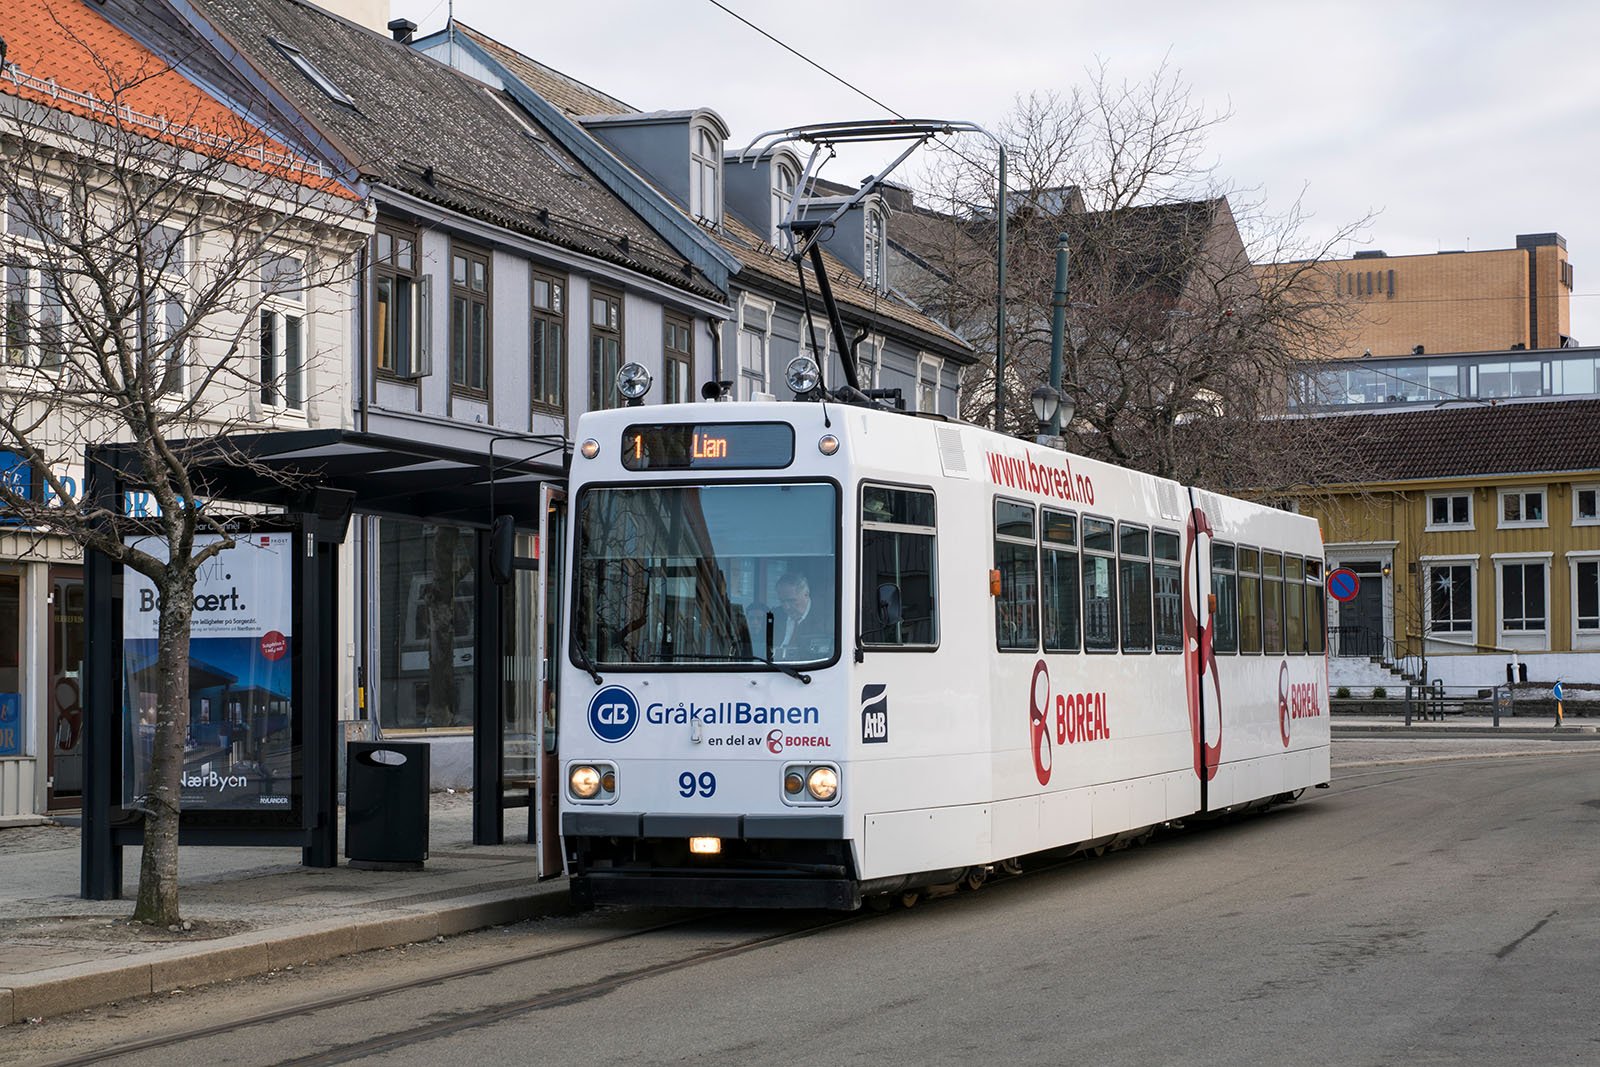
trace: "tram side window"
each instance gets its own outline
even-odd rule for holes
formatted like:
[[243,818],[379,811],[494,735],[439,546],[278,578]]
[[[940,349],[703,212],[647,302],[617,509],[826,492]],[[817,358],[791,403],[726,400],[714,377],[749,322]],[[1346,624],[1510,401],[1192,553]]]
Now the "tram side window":
[[1258,550],[1241,548],[1237,552],[1238,568],[1239,615],[1239,648],[1241,653],[1260,653],[1263,649],[1261,607],[1260,554]]
[[1305,564],[1306,585],[1305,590],[1306,616],[1305,620],[1307,651],[1313,655],[1323,655],[1325,651],[1325,599],[1322,560],[1306,559]]
[[1234,545],[1212,543],[1212,556],[1211,593],[1215,599],[1211,615],[1214,653],[1236,653],[1239,649],[1239,604]]
[[1283,603],[1283,557],[1281,553],[1263,551],[1262,555],[1263,577],[1262,617],[1263,651],[1269,655],[1280,654],[1284,652]]
[[1155,648],[1158,653],[1176,653],[1182,651],[1182,573],[1179,561],[1179,539],[1178,534],[1156,530],[1152,535],[1155,618]]
[[1076,516],[1046,509],[1041,515],[1043,645],[1046,652],[1076,652],[1080,647],[1081,628]]
[[1082,522],[1082,583],[1084,603],[1084,646],[1087,651],[1116,651],[1118,646],[1116,600],[1114,591],[1115,553],[1115,529],[1112,521],[1084,518]]
[[1304,562],[1300,557],[1286,556],[1284,562],[1284,578],[1286,651],[1291,654],[1304,654],[1307,650],[1304,620]]
[[934,646],[938,644],[935,497],[933,492],[864,484],[862,488],[861,534],[860,635],[864,646]]
[[996,599],[996,633],[998,649],[1034,651],[1038,646],[1038,595],[1037,542],[1035,536],[1035,511],[1032,506],[996,499],[994,552],[995,566],[1000,576],[1000,591]]
[[1120,552],[1119,575],[1120,597],[1123,622],[1122,647],[1124,652],[1149,652],[1152,648],[1151,567],[1149,556],[1150,533],[1147,529],[1123,524],[1119,529]]

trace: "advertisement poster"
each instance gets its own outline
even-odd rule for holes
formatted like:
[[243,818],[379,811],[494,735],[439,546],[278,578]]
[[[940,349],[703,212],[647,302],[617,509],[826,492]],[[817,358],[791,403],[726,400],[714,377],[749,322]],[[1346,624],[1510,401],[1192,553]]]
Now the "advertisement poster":
[[22,729],[20,709],[20,693],[0,693],[0,756],[23,756],[22,741]]
[[[236,545],[203,564],[196,581],[189,651],[189,716],[180,804],[185,811],[289,810],[296,790],[292,719],[292,534],[275,532],[237,535]],[[158,599],[153,583],[130,567],[124,569],[124,688],[124,805],[136,807],[145,791],[155,731],[157,693]],[[152,554],[165,555],[166,545],[156,538],[130,538],[130,543]],[[197,549],[220,539],[211,535],[195,539]]]

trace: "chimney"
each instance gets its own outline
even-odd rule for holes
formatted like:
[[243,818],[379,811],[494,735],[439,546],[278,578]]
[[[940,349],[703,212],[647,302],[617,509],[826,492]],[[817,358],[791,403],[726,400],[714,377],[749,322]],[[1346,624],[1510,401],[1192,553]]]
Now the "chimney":
[[412,43],[416,31],[418,27],[416,23],[404,18],[397,18],[387,22],[387,27],[395,41],[408,45]]

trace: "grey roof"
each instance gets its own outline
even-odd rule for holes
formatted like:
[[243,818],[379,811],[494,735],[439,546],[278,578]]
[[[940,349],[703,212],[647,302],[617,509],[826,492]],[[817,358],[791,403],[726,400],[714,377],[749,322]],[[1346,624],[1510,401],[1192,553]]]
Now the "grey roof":
[[[197,9],[278,88],[348,152],[366,180],[505,228],[654,276],[671,285],[719,300],[724,295],[507,95],[404,45],[298,0],[196,0]],[[273,42],[297,48],[353,101],[353,108],[328,97]]]

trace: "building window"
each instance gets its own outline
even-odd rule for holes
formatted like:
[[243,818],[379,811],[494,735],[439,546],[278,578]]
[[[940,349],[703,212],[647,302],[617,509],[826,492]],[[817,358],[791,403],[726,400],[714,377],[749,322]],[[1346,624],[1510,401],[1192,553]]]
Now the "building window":
[[880,292],[887,292],[887,247],[884,216],[881,210],[868,209],[865,219],[865,241],[863,265],[863,278],[868,288]]
[[1427,531],[1456,529],[1469,530],[1473,528],[1472,501],[1472,493],[1458,494],[1430,494],[1427,499],[1428,513]]
[[1469,564],[1446,564],[1428,566],[1428,632],[1472,634],[1474,627],[1473,567]]
[[[44,268],[46,243],[63,228],[64,216],[61,197],[36,191],[6,198],[0,226],[6,237],[6,256],[0,278],[0,320],[0,356],[6,364],[56,369],[64,361],[64,315],[58,273]],[[159,276],[165,263],[159,261],[146,267]]]
[[267,39],[309,80],[331,99],[354,110],[356,104],[332,79],[319,68],[298,48],[286,42],[271,37]]
[[490,263],[487,254],[455,246],[451,252],[451,384],[456,391],[482,396],[487,396],[489,379]]
[[1574,563],[1575,589],[1575,623],[1578,632],[1592,634],[1600,633],[1600,560],[1579,560]]
[[861,577],[861,640],[863,645],[933,646],[938,644],[936,569],[936,519],[934,494],[930,491],[866,485],[862,490]]
[[995,599],[997,646],[1000,650],[1035,651],[1039,638],[1037,547],[1035,535],[1035,514],[1033,506],[996,499],[994,514],[994,561],[1000,580],[1000,590]]
[[1545,527],[1549,524],[1545,512],[1545,495],[1542,489],[1532,490],[1501,490],[1499,494],[1500,504],[1500,528]]
[[663,358],[664,378],[664,403],[680,403],[693,401],[696,397],[693,392],[693,339],[692,321],[685,317],[668,313],[664,318]]
[[771,199],[772,214],[771,227],[771,242],[776,249],[788,250],[792,243],[788,234],[781,227],[782,222],[786,219],[793,206],[797,184],[797,177],[793,168],[785,162],[778,162],[773,169],[773,183]]
[[715,225],[720,224],[720,189],[722,144],[709,128],[696,126],[691,129],[692,146],[691,151],[690,212],[693,217]]
[[1593,525],[1600,524],[1600,486],[1590,485],[1573,486],[1573,525]]
[[737,396],[741,400],[753,400],[755,395],[766,391],[767,372],[766,368],[767,338],[765,331],[746,326],[739,332],[739,361],[740,377]]
[[271,255],[264,258],[261,268],[263,302],[260,312],[260,402],[264,408],[294,411],[303,410],[305,399],[305,289],[303,260],[289,255]]
[[918,361],[917,412],[936,413],[938,408],[938,364],[931,360],[924,358]]
[[380,225],[374,236],[373,253],[374,275],[374,328],[373,346],[379,375],[401,379],[419,378],[430,372],[428,354],[431,348],[431,288],[429,280],[420,274],[420,257],[415,232]]
[[604,410],[618,406],[620,399],[615,388],[615,379],[622,362],[623,328],[622,295],[595,289],[590,292],[590,371],[589,410]]
[[1501,599],[1501,626],[1503,631],[1509,633],[1542,632],[1546,630],[1546,567],[1542,561],[1529,562],[1505,562],[1500,565]]
[[565,410],[566,384],[566,282],[564,278],[535,271],[532,278],[530,325],[530,367],[532,404],[537,409],[558,413]]

